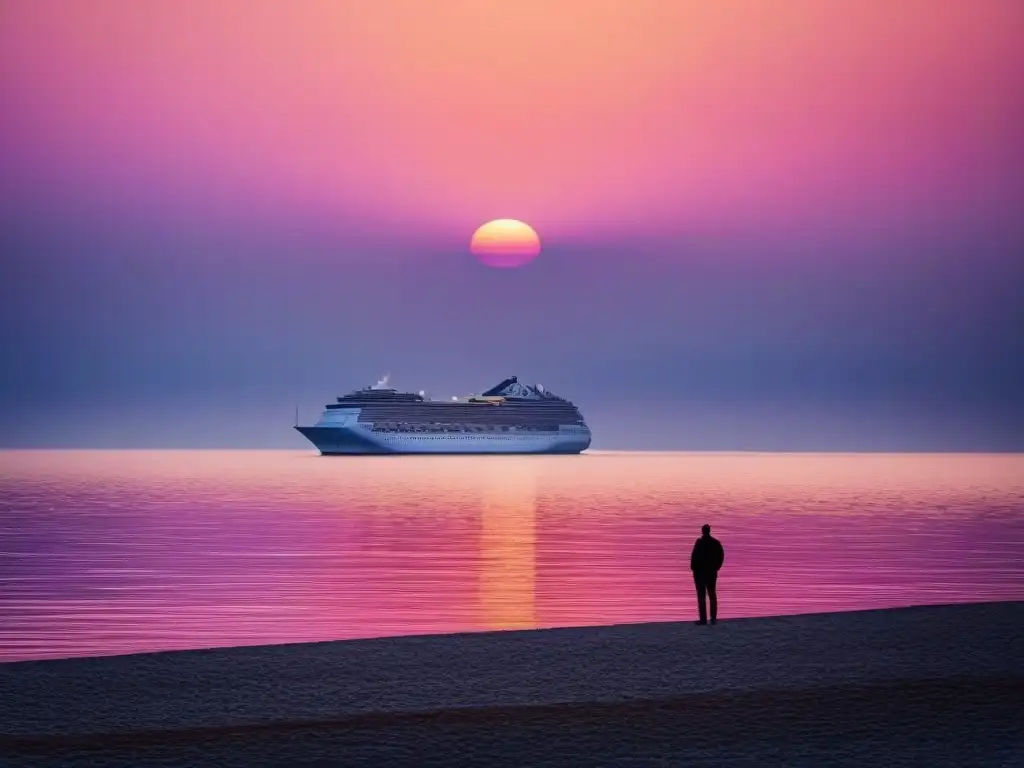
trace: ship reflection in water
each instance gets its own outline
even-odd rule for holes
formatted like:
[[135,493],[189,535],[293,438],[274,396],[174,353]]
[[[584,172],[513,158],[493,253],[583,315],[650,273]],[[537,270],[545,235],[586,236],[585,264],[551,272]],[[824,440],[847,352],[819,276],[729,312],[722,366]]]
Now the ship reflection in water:
[[1024,457],[1008,455],[918,455],[590,454],[581,456],[393,457],[322,458],[299,452],[46,452],[0,453],[0,659],[7,660],[406,634],[691,619],[696,609],[687,557],[702,523],[711,522],[728,552],[718,589],[724,618],[996,599],[1024,599]]

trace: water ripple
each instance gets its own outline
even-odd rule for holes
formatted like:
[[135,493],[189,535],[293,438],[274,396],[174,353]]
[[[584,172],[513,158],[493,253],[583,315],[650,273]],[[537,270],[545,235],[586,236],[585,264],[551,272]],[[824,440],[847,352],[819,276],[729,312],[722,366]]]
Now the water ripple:
[[1009,455],[594,454],[577,457],[325,458],[277,452],[0,452],[0,660],[110,654],[154,650],[408,634],[681,619],[695,613],[687,556],[702,523],[711,522],[728,550],[720,585],[722,611],[732,617],[1000,599],[1024,599],[1024,457]]

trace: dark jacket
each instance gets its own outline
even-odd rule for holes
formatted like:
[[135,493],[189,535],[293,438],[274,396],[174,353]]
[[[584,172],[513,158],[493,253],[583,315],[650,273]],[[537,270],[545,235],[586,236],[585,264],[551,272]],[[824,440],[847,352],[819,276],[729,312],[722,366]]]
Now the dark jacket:
[[716,573],[722,567],[724,560],[724,549],[720,541],[710,536],[702,536],[696,540],[691,556],[690,566],[693,573],[707,574]]

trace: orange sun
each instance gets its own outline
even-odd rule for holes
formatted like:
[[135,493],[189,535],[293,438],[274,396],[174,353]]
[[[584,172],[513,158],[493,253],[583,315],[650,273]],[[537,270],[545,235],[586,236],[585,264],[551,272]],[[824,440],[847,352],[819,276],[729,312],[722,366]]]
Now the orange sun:
[[522,266],[533,260],[540,252],[541,247],[537,233],[526,223],[512,219],[497,219],[484,224],[474,232],[470,245],[471,252],[485,265],[498,268],[512,268]]

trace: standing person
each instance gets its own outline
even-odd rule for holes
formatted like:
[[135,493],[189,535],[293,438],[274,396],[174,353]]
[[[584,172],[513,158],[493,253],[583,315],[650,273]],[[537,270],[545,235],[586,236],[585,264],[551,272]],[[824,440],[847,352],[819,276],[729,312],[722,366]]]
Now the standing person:
[[710,602],[710,624],[715,624],[717,620],[717,600],[716,585],[718,572],[724,561],[724,549],[720,541],[711,536],[711,525],[705,524],[702,528],[702,536],[696,540],[691,556],[690,568],[693,573],[698,599],[699,618],[698,625],[706,625],[708,621],[705,594]]

